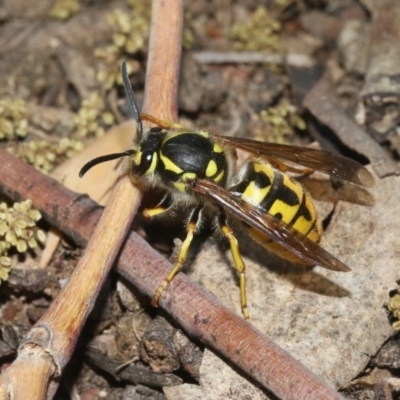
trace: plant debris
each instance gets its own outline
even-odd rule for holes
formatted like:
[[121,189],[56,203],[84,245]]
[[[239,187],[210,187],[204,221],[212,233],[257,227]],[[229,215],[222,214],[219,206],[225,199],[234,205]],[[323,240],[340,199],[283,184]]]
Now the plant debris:
[[253,51],[271,50],[272,51],[278,52],[282,51],[282,46],[279,39],[279,33],[281,29],[281,24],[277,19],[273,18],[265,6],[259,6],[254,12],[251,19],[247,21],[234,24],[232,28],[232,34],[234,41],[234,48],[238,50]]
[[61,20],[65,20],[68,19],[78,12],[81,8],[78,0],[56,0],[50,12],[50,16],[57,19]]
[[12,264],[10,252],[14,249],[20,253],[24,253],[29,249],[37,248],[38,242],[44,243],[46,235],[43,230],[39,229],[36,224],[42,217],[39,211],[32,209],[32,203],[29,199],[25,201],[14,203],[11,208],[4,202],[0,202],[0,282],[7,280]]
[[20,137],[25,137],[27,133],[27,126],[28,124],[26,116],[26,107],[25,102],[21,99],[0,99],[0,139],[5,139],[9,140],[14,139]]

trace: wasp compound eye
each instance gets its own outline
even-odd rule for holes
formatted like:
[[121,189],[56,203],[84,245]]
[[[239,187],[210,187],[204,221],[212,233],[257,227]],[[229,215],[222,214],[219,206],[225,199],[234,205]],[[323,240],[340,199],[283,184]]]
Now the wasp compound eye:
[[137,153],[134,165],[132,169],[133,174],[139,176],[148,175],[156,172],[157,167],[159,159],[159,152],[162,145],[163,138],[166,132],[152,129],[145,137],[142,141],[140,151]]
[[133,173],[138,176],[142,176],[146,174],[149,174],[155,171],[157,159],[157,153],[156,153],[149,151],[144,151],[141,153],[139,153],[140,160],[137,165],[133,167]]

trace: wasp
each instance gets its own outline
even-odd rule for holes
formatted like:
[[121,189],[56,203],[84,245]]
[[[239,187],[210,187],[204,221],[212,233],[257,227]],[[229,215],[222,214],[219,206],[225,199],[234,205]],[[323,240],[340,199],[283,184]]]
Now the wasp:
[[[265,248],[283,259],[298,264],[310,266],[319,265],[332,271],[350,271],[348,267],[319,245],[322,233],[322,226],[311,197],[298,181],[289,176],[288,172],[298,171],[293,162],[310,171],[317,170],[336,178],[369,187],[375,183],[372,174],[364,167],[354,160],[323,150],[218,135],[202,130],[190,130],[175,122],[165,121],[140,112],[126,70],[126,65],[122,62],[121,71],[125,90],[132,114],[137,123],[137,138],[132,148],[122,153],[110,154],[93,159],[83,166],[80,172],[81,177],[91,168],[100,163],[123,157],[129,157],[129,171],[134,184],[145,188],[154,187],[163,189],[165,195],[155,208],[143,210],[146,218],[155,218],[167,215],[177,207],[183,206],[189,211],[189,217],[186,224],[186,237],[183,242],[176,263],[154,294],[152,305],[156,306],[164,290],[184,265],[193,237],[199,231],[206,214],[211,214],[217,226],[229,243],[234,264],[239,277],[241,307],[244,318],[249,318],[246,291],[245,264],[240,252],[238,242],[228,222],[228,217],[239,221],[249,236]],[[249,158],[237,169],[235,164],[237,148],[249,153]],[[150,122],[157,126],[143,132],[143,120]]]

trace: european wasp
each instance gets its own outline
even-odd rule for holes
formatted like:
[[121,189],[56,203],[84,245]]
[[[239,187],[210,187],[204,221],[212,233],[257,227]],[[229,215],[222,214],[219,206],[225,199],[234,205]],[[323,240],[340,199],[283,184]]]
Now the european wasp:
[[[137,127],[137,139],[133,148],[121,153],[105,155],[89,161],[80,171],[81,177],[93,166],[103,162],[127,156],[130,162],[130,172],[133,182],[143,187],[157,187],[164,190],[165,196],[155,208],[145,210],[144,215],[149,218],[159,217],[171,212],[174,208],[183,204],[190,213],[186,227],[187,234],[180,250],[177,263],[159,286],[151,303],[156,306],[163,291],[181,269],[185,261],[193,238],[200,228],[205,213],[213,215],[220,230],[229,243],[235,267],[239,275],[241,308],[245,318],[249,318],[246,295],[245,264],[240,253],[238,243],[228,223],[227,216],[239,221],[252,239],[280,257],[295,263],[309,266],[318,265],[334,271],[350,271],[348,267],[319,245],[322,229],[312,198],[299,183],[285,173],[298,170],[289,163],[297,163],[309,171],[318,170],[337,178],[368,187],[372,186],[374,181],[370,172],[354,160],[322,150],[215,135],[203,130],[190,130],[177,123],[164,121],[147,114],[140,114],[126,70],[125,62],[121,68],[124,86]],[[250,156],[237,171],[235,165],[236,148],[249,152]],[[143,132],[142,120],[149,121],[157,126]]]

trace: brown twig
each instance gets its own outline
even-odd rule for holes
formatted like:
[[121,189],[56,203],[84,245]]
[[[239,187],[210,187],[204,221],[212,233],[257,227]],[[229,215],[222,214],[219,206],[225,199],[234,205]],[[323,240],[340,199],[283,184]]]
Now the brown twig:
[[[341,397],[318,378],[239,316],[235,315],[224,307],[213,297],[193,282],[185,274],[179,274],[161,296],[160,304],[188,333],[222,354],[264,387],[269,389],[280,398],[289,399],[311,398],[316,399],[333,399]],[[1,178],[0,191],[16,201],[22,198],[31,198],[36,208],[40,209],[46,219],[53,225],[65,233],[82,246],[86,244],[98,223],[102,210],[86,196],[77,195],[50,178],[43,175],[6,152],[0,149],[0,174]],[[151,298],[159,284],[172,266],[133,231],[129,237],[118,260],[117,271]]]
[[[80,262],[63,290],[42,318],[36,323],[20,346],[18,358],[6,372],[1,380],[2,390],[11,398],[43,399],[46,394],[50,398],[54,395],[58,385],[57,379],[72,356],[77,340],[85,322],[94,305],[96,298],[107,275],[113,264],[126,235],[141,199],[140,192],[133,187],[126,173],[117,182],[107,206]],[[177,102],[176,98],[180,59],[182,19],[182,4],[180,0],[153,1],[151,35],[146,84],[144,111],[171,120],[176,118]],[[29,369],[30,385],[20,385],[25,378]]]

